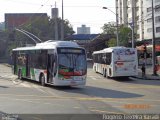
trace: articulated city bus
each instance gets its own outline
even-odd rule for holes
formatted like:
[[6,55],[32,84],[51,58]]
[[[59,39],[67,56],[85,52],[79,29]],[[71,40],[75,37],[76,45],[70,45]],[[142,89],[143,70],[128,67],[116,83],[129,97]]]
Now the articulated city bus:
[[35,46],[29,47],[22,47],[14,49],[13,49],[12,53],[13,65],[13,73],[17,75],[19,79],[25,78],[37,81],[41,83],[43,85],[48,84],[58,86],[68,86],[85,85],[86,81],[87,67],[86,53],[84,48],[79,47],[77,43],[68,41],[59,41],[55,42],[51,40],[50,40],[43,43],[39,43]]
[[138,75],[138,65],[137,50],[135,48],[119,47],[109,47],[111,48],[106,48],[102,50],[93,52],[93,62],[94,60],[93,69],[94,71],[99,73],[103,74],[104,77],[112,77],[129,76],[133,76]]

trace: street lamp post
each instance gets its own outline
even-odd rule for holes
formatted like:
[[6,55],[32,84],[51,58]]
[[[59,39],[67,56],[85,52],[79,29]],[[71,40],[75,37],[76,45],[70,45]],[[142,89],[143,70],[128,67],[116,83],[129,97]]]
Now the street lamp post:
[[155,34],[154,21],[154,13],[153,0],[152,1],[152,35],[153,33],[152,40],[152,46],[153,44],[152,51],[152,63],[153,71],[153,75],[157,75],[156,69],[156,65],[154,64],[156,64],[155,59],[156,61],[155,56]]
[[64,40],[64,19],[63,16],[64,18],[63,7],[63,0],[62,1],[62,15],[61,28],[61,40]]
[[116,13],[115,13],[111,10],[106,7],[103,7],[103,9],[107,9],[108,10],[114,14],[116,15],[116,32],[117,42],[117,46],[119,46],[119,41],[118,28],[118,19],[117,6],[116,9]]
[[134,48],[135,47],[134,42],[135,44],[134,35],[134,25],[135,27],[134,23],[135,15],[134,16],[135,10],[134,2],[136,2],[132,0],[132,27],[131,25],[132,31],[132,48]]
[[[120,17],[118,15],[118,7],[116,7],[116,13],[115,13],[106,7],[103,7],[103,9],[107,9],[108,10],[114,14],[116,15],[116,27],[117,29],[116,30],[117,34],[116,32],[117,38],[117,47],[119,45],[119,41],[118,28],[118,21],[119,23],[118,19],[119,17],[122,21],[123,20],[124,24],[125,22],[125,20],[124,20]],[[133,6],[132,8],[132,23],[129,24],[129,25],[132,30],[132,38],[131,43],[132,41],[132,48],[136,47],[135,46],[135,42],[134,37],[135,34],[134,33],[134,12],[135,10]],[[118,6],[117,4],[116,6]]]

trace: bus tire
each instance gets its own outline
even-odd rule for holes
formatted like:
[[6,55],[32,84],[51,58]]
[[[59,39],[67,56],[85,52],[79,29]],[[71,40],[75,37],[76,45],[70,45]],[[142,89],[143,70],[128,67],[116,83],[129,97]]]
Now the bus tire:
[[107,78],[109,78],[108,74],[107,69],[105,69],[106,77]]
[[106,77],[106,69],[104,70],[103,68],[103,77]]
[[40,76],[40,82],[42,86],[45,86],[45,77],[43,73],[41,73]]
[[111,68],[109,68],[109,76],[113,75],[112,74]]
[[96,73],[96,66],[94,66],[94,70]]
[[18,71],[18,79],[22,80],[22,70],[20,68]]

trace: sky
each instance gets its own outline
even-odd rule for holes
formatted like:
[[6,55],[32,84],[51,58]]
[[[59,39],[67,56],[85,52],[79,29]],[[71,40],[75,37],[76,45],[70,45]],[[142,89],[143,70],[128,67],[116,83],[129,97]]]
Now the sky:
[[[116,19],[115,14],[106,9],[102,9],[102,7],[107,7],[114,12],[115,12],[115,0],[63,0],[64,18],[65,19],[69,20],[69,21],[73,28],[76,33],[77,31],[77,27],[81,27],[82,24],[86,25],[86,26],[91,28],[91,34],[95,34],[103,32],[102,31],[101,27],[106,23],[113,21]],[[4,14],[7,13],[47,13],[49,17],[50,15],[51,17],[51,8],[54,7],[56,2],[56,6],[59,10],[59,17],[63,16],[62,15],[62,0],[0,0],[0,22],[4,22]]]

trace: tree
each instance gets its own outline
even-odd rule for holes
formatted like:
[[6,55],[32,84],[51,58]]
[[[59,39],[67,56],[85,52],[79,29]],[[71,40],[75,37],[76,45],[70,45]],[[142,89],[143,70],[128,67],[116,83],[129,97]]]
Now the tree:
[[122,25],[121,27],[120,25],[119,32],[119,42],[121,46],[128,46],[129,41],[131,33],[131,29],[128,27],[126,27]]
[[0,31],[0,58],[2,58],[6,57],[6,53],[7,49],[6,51],[7,45],[8,33],[7,32],[3,30],[4,31]]
[[[44,18],[42,19],[38,19],[40,20],[33,21],[25,26],[24,25],[24,29],[32,33],[40,38],[45,41],[49,39],[54,39],[55,37],[54,32],[55,34],[55,19],[50,19],[49,17],[45,19]],[[72,27],[68,20],[63,20],[64,24],[64,36],[67,36],[69,34],[73,34],[74,32]],[[59,18],[57,18],[58,30],[58,38],[61,38],[61,33],[60,35],[61,31],[60,33],[61,29],[61,21],[63,21]]]
[[108,43],[107,41],[108,47],[113,47],[117,45],[117,41],[116,38],[113,38],[109,39]]
[[102,28],[104,34],[115,34],[116,30],[116,28],[113,23],[109,22],[106,24],[104,24],[104,26]]
[[[45,18],[44,17],[42,18],[32,19],[26,23],[22,26],[21,26],[17,28],[25,30],[33,34],[39,38],[43,41],[45,41],[50,40],[55,38],[54,35],[55,32],[53,31],[55,30],[54,27],[55,23],[54,19],[50,19],[49,17]],[[6,46],[5,48],[8,53],[6,54],[9,55],[12,49],[16,47],[26,46],[24,45],[29,44],[35,44],[35,42],[28,37],[22,33],[17,31],[7,31],[4,33],[8,34],[6,36],[9,38],[5,39],[6,41]],[[68,20],[63,20],[64,24],[64,37],[68,35],[69,34],[73,34],[74,32],[72,27]],[[57,18],[58,27],[59,33],[59,37],[60,39],[61,21],[63,21],[59,18]],[[1,42],[0,44],[4,46],[4,43]],[[2,37],[0,38],[1,40],[2,38]],[[0,50],[2,51],[1,48]],[[0,54],[1,56],[1,51]]]
[[14,41],[15,39],[15,31],[11,31],[8,36],[9,40]]
[[[119,45],[122,46],[128,46],[129,41],[131,33],[131,29],[130,28],[123,25],[121,25],[118,29],[119,41]],[[112,47],[110,46],[116,46],[116,38],[115,40],[116,34],[116,27],[112,24],[110,22],[106,24],[104,24],[103,28],[102,26],[103,33],[108,34],[113,34],[114,35],[113,38],[111,38],[108,42],[108,46]]]

